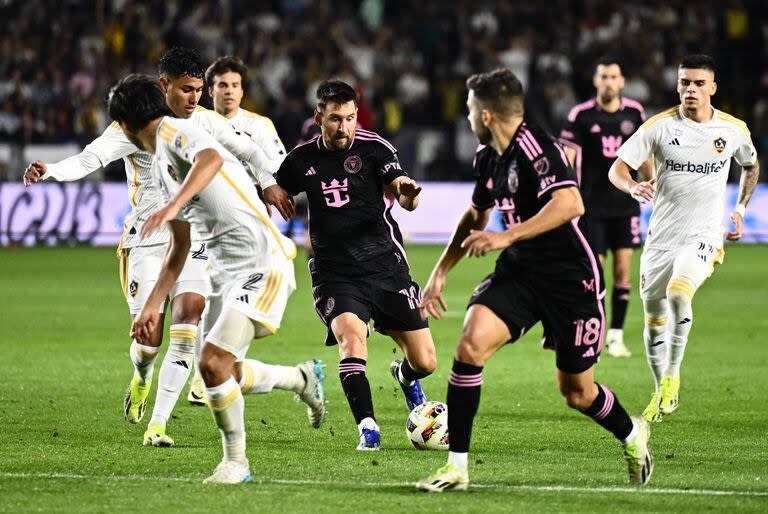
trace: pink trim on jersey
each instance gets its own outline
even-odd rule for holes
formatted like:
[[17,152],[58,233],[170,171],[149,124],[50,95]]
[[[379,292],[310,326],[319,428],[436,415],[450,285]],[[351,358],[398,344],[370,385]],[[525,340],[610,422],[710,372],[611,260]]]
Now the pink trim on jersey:
[[638,102],[634,100],[627,98],[621,98],[621,109],[628,107],[633,108],[639,111],[643,120],[645,120],[645,112],[643,106]]
[[376,133],[372,132],[362,129],[358,128],[356,131],[356,136],[359,135],[361,139],[371,141],[376,141],[381,143],[389,149],[394,153],[398,153],[394,146],[385,139]]
[[596,103],[596,99],[591,99],[587,101],[579,104],[578,104],[572,108],[567,117],[570,122],[574,122],[577,116],[580,112],[594,107]]
[[535,151],[535,156],[543,153],[542,149],[538,142],[531,132],[524,126],[521,131],[522,137],[526,139],[532,146]]
[[[577,180],[580,185],[582,181],[582,147],[574,142],[563,139],[560,139],[560,143],[565,146],[572,148],[576,152],[575,165],[575,169],[577,176]],[[566,157],[567,160],[567,154]]]
[[597,260],[592,250],[585,237],[578,226],[578,222],[579,218],[575,218],[571,220],[571,225],[587,255],[590,262],[595,280],[595,294],[601,318],[601,326],[597,352],[600,352],[604,342],[606,317],[604,311],[601,299],[605,296],[606,291],[602,290],[600,282],[600,275]]
[[570,166],[570,163],[566,155],[562,146],[562,145],[556,143],[555,145],[559,152],[563,161],[565,166],[568,167]]
[[537,197],[539,198],[545,193],[551,189],[557,187],[567,185],[578,187],[577,181],[569,180],[563,180],[565,181],[556,182],[548,186],[544,189],[538,193]]
[[599,383],[599,387],[604,391],[605,397],[604,404],[602,408],[595,416],[596,419],[604,419],[612,409],[614,405],[615,401],[615,397],[611,390]]
[[522,136],[517,137],[517,141],[529,160],[534,160],[535,156],[532,149],[530,148],[530,144],[525,141],[522,137]]
[[383,218],[385,222],[389,227],[392,240],[395,245],[400,251],[408,266],[410,268],[405,251],[401,244],[397,240],[396,236],[394,232],[394,228],[385,215],[390,211],[395,202],[395,197],[385,190],[383,193],[383,196],[385,204],[385,210],[383,214]]

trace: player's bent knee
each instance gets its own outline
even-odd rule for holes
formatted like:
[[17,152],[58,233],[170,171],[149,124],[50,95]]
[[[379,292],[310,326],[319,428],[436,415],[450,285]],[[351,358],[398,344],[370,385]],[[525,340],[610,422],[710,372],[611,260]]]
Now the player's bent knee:
[[666,289],[667,299],[671,307],[683,304],[690,303],[696,291],[696,284],[691,280],[684,277],[676,277],[671,279]]
[[468,334],[463,334],[456,350],[456,359],[460,362],[477,366],[482,366],[490,355],[488,347],[479,339],[472,336],[474,335],[470,333]]
[[409,357],[408,361],[411,367],[412,368],[419,373],[423,374],[430,375],[435,371],[437,364],[437,360],[434,351],[430,352],[427,352],[420,354],[415,358]]

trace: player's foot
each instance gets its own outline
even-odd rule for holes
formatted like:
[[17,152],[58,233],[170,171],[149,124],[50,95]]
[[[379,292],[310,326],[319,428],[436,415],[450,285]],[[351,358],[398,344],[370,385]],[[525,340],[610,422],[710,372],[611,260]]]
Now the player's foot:
[[659,408],[662,414],[667,415],[673,413],[678,408],[679,402],[679,398],[680,376],[664,376],[661,381],[660,385],[661,395],[659,404]]
[[399,375],[399,371],[402,360],[394,359],[390,365],[390,371],[395,380],[398,382],[403,392],[409,412],[419,405],[427,401],[425,394],[418,380],[416,380],[409,386],[404,385],[400,380]]
[[648,405],[642,413],[642,417],[649,422],[662,422],[662,414],[659,408],[659,404],[661,396],[659,392],[654,392]]
[[616,329],[609,329],[606,338],[606,351],[610,356],[620,358],[626,358],[631,357],[631,353],[624,343],[623,338],[623,331]]
[[144,434],[143,443],[144,446],[162,447],[170,447],[174,446],[174,442],[172,438],[165,433],[165,426],[159,423],[157,424],[150,425]]
[[324,371],[325,364],[319,359],[304,361],[297,366],[304,376],[306,381],[306,385],[302,392],[296,394],[297,400],[303,401],[307,406],[307,414],[311,425],[315,428],[319,428],[323,422],[326,412],[326,400],[322,382],[326,379]]
[[650,480],[653,470],[653,458],[649,447],[650,429],[648,422],[642,417],[633,416],[632,419],[638,431],[631,441],[623,445],[624,447],[624,456],[627,463],[631,483],[642,485],[646,484]]
[[379,427],[372,418],[367,418],[362,421],[358,427],[359,429],[359,443],[356,449],[362,451],[378,451],[380,448],[380,431]]
[[432,475],[416,483],[416,488],[422,491],[439,493],[448,490],[455,490],[462,491],[467,490],[469,483],[468,474],[466,470],[462,470],[454,464],[449,463],[439,469]]
[[201,376],[196,372],[190,384],[188,395],[187,397],[188,401],[191,405],[203,406],[207,405],[207,400],[205,396],[205,385]]
[[124,401],[124,413],[126,418],[130,423],[135,424],[139,422],[142,418],[146,409],[147,402],[151,385],[151,379],[144,384],[139,384],[138,377],[134,375],[125,394]]
[[216,468],[213,474],[202,482],[205,484],[236,484],[249,483],[253,482],[253,477],[250,470],[248,460],[246,459],[243,461],[222,461]]

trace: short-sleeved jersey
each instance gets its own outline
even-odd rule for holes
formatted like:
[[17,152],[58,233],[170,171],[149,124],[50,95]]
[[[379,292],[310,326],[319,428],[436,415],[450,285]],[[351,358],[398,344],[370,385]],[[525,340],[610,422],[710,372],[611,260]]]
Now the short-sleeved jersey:
[[724,199],[731,158],[744,167],[756,163],[757,155],[746,124],[730,115],[713,108],[712,118],[709,122],[698,123],[686,117],[679,105],[650,118],[620,149],[617,155],[631,168],[636,169],[649,158],[653,158],[657,182],[646,247],[661,249],[674,249],[694,239],[720,244],[723,234]]
[[153,174],[166,201],[177,193],[193,164],[196,156],[200,151],[210,148],[215,149],[224,160],[222,167],[209,184],[181,209],[180,218],[188,221],[207,245],[213,257],[214,268],[218,260],[233,259],[232,255],[217,255],[217,242],[235,229],[247,229],[248,247],[263,248],[266,263],[270,255],[280,252],[289,260],[296,256],[296,247],[290,239],[284,237],[269,218],[265,208],[252,184],[250,176],[238,159],[209,134],[202,130],[192,121],[165,117],[157,128],[155,160],[153,166]]
[[282,164],[276,176],[278,184],[294,196],[305,191],[308,199],[311,241],[315,255],[315,265],[319,276],[357,277],[366,275],[389,274],[408,268],[400,230],[391,213],[395,198],[383,188],[397,177],[406,175],[401,166],[396,148],[378,134],[358,128],[348,149],[335,151],[326,148],[320,135],[294,148]]
[[[536,215],[550,200],[552,193],[558,189],[578,186],[576,174],[568,161],[562,146],[541,128],[524,122],[520,126],[504,153],[500,156],[491,146],[481,146],[476,153],[473,167],[476,182],[472,197],[473,206],[479,210],[486,210],[495,206],[499,210],[505,228],[524,222]],[[566,271],[592,272],[592,265],[586,252],[586,245],[580,220],[574,220],[534,238],[516,243],[507,248],[499,257],[510,269],[519,269],[546,276],[553,276]]]
[[559,140],[564,144],[575,148],[576,152],[575,166],[587,214],[605,218],[635,216],[639,215],[639,204],[633,199],[616,188],[608,179],[608,172],[616,158],[618,149],[640,126],[645,120],[644,110],[638,102],[622,97],[619,110],[612,112],[603,111],[595,99],[577,105],[571,109],[563,126]]

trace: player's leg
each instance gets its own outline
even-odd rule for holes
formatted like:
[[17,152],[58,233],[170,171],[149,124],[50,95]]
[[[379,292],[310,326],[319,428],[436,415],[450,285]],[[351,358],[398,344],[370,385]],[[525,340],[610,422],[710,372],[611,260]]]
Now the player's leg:
[[390,366],[390,372],[401,387],[405,397],[407,407],[409,411],[428,400],[420,384],[420,380],[432,374],[436,367],[436,354],[433,340],[429,328],[405,331],[387,330],[386,334],[390,336],[402,350],[404,354],[404,360],[394,359]]
[[611,324],[606,336],[606,352],[613,357],[630,357],[631,353],[624,343],[623,336],[623,328],[629,303],[631,287],[631,268],[634,249],[622,247],[613,249],[613,288],[611,296]]

